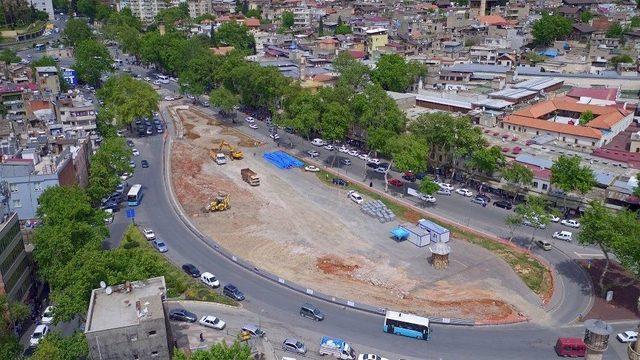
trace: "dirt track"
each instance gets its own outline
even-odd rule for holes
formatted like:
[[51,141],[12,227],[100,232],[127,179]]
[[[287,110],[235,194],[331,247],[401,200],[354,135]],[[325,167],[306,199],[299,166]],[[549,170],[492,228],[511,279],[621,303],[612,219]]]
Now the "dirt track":
[[[427,315],[470,318],[480,321],[506,321],[520,318],[519,310],[538,318],[544,317],[539,308],[526,300],[528,295],[506,286],[519,280],[509,267],[485,250],[465,242],[454,241],[451,266],[445,271],[436,271],[427,262],[428,250],[409,243],[395,243],[388,235],[394,223],[381,224],[358,211],[358,207],[347,199],[344,191],[325,186],[315,175],[298,169],[280,170],[262,159],[262,153],[271,150],[264,146],[244,148],[245,159],[218,166],[209,157],[209,149],[222,139],[234,145],[252,146],[255,142],[236,130],[219,126],[216,121],[188,111],[182,111],[185,138],[174,142],[172,162],[172,180],[178,198],[186,212],[200,229],[234,253],[273,273],[323,292],[369,304]],[[221,189],[231,195],[231,209],[224,212],[204,214],[201,209]],[[240,169],[248,166],[260,175],[262,184],[254,189],[240,179]]]

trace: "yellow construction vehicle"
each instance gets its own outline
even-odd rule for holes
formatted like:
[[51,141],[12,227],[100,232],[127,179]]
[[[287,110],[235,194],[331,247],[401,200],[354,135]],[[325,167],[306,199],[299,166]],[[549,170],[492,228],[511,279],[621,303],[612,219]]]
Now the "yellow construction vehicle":
[[205,207],[205,211],[209,212],[222,211],[226,210],[230,208],[230,197],[228,193],[220,191],[217,195],[215,199],[214,199]]
[[217,153],[223,153],[228,154],[230,158],[234,160],[238,160],[243,159],[244,155],[242,151],[238,150],[234,147],[228,143],[226,141],[222,140],[219,145],[217,149],[212,149],[210,152],[210,157],[215,160]]

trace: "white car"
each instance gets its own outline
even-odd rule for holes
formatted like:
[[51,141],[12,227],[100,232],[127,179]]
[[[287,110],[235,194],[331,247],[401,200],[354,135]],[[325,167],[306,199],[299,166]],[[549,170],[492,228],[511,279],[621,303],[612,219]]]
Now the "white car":
[[342,146],[338,148],[338,151],[342,153],[348,153],[350,151],[349,148],[343,145]]
[[386,358],[379,356],[375,354],[361,354],[358,356],[358,360],[387,360]]
[[553,238],[565,241],[571,241],[572,239],[572,233],[568,231],[557,231],[559,232],[554,232],[554,234],[552,236]]
[[436,193],[440,195],[452,196],[451,195],[451,191],[447,189],[441,188],[436,192]]
[[139,150],[135,148],[133,148],[132,151],[133,156],[139,156],[140,154]]
[[146,228],[143,229],[143,234],[148,241],[153,240],[157,237],[156,236],[152,229]]
[[35,347],[38,345],[42,338],[44,338],[49,331],[49,327],[46,325],[40,324],[42,325],[37,325],[33,333],[30,338],[30,345],[31,347]]
[[45,325],[50,325],[53,321],[53,313],[54,307],[52,306],[48,306],[44,311],[41,319],[41,323]]
[[249,127],[253,129],[257,129],[258,127],[258,125],[254,123],[250,123],[249,126]]
[[369,158],[368,161],[369,163],[373,163],[374,164],[379,165],[381,164],[381,160],[377,158]]
[[136,166],[135,162],[132,160],[129,162],[129,164],[131,168],[135,168]]
[[560,221],[560,217],[556,216],[557,215],[550,214],[549,216],[549,220],[552,222],[557,223]]
[[218,279],[212,274],[208,272],[203,272],[200,277],[201,282],[202,282],[206,285],[211,287],[216,288],[220,286],[220,283]]
[[369,156],[370,155],[362,153],[364,154],[359,154],[358,157],[360,159],[367,161],[369,160]]
[[304,170],[306,171],[313,172],[318,172],[321,170],[318,167],[310,165],[306,166],[305,166]]
[[[154,79],[153,84],[158,86],[162,84],[161,83],[159,80],[155,80]],[[147,80],[150,81],[150,80],[151,79]]]
[[148,82],[152,80],[151,79],[150,77],[144,77],[144,80]]
[[333,145],[329,144],[325,146],[324,145],[324,149],[328,150],[329,151],[334,151],[335,149],[335,147]]
[[355,202],[355,203],[359,204],[363,203],[364,200],[362,196],[357,192],[353,190],[350,190],[348,193],[348,198]]
[[452,185],[448,183],[435,183],[439,185],[441,189],[450,190],[448,191],[453,191],[454,189]]
[[113,221],[114,220],[113,209],[104,209],[105,215],[105,220],[104,218],[105,224],[111,224]]
[[580,223],[577,221],[572,219],[566,220],[566,219],[559,222],[563,225],[574,228],[578,228],[580,227]]
[[324,146],[326,144],[325,141],[319,138],[316,138],[311,141],[312,145],[319,146]]
[[635,331],[625,331],[625,332],[617,334],[617,338],[620,342],[625,343],[633,342],[637,341],[638,335],[639,334]]
[[464,188],[460,188],[455,190],[456,193],[464,196],[469,197],[473,196],[473,193],[469,190]]
[[530,221],[527,217],[523,217],[523,224],[527,226],[536,227],[541,228],[539,229],[544,229],[546,228],[546,224],[540,223],[540,221],[537,217],[533,217]]
[[315,158],[313,157],[318,157],[319,155],[320,154],[316,151],[314,150],[309,150],[308,152],[307,150],[307,153],[310,157]]
[[436,198],[433,196],[432,195],[418,194],[418,196],[417,196],[420,200],[431,203],[436,203]]
[[279,134],[275,133],[273,133],[269,135],[271,136],[270,137],[275,140],[281,139],[280,138]]
[[245,118],[245,121],[248,123],[254,123],[255,121],[255,119],[253,117],[249,116]]
[[131,175],[132,174],[124,172],[126,173],[124,173],[120,175],[120,179],[123,181],[125,181],[131,177]]
[[348,151],[348,154],[352,156],[358,157],[359,155],[359,151],[357,150],[352,150]]
[[199,323],[203,326],[211,328],[220,330],[224,329],[226,323],[218,318],[214,316],[210,315],[204,315],[199,321]]

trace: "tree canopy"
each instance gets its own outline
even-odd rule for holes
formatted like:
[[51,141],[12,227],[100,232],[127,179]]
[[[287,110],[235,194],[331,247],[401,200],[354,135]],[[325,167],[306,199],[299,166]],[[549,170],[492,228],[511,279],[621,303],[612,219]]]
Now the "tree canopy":
[[66,24],[65,28],[61,36],[63,41],[67,45],[72,46],[76,45],[82,41],[94,38],[91,30],[85,21],[81,19],[69,19]]
[[403,56],[396,54],[382,55],[376,66],[376,68],[371,74],[372,79],[379,84],[386,90],[398,92],[404,92],[408,90],[420,76],[426,75],[426,68],[421,64],[414,61],[406,62]]
[[506,161],[505,157],[502,152],[502,149],[498,146],[492,146],[483,148],[472,153],[468,163],[469,168],[476,171],[490,176],[498,170],[503,167]]
[[7,64],[13,63],[17,63],[21,61],[21,59],[15,52],[10,49],[3,49],[0,53],[0,62]]
[[178,350],[174,356],[174,360],[249,360],[252,358],[251,353],[251,349],[245,344],[234,342],[230,347],[224,342],[215,343],[209,350],[198,349],[188,356],[182,350]]
[[63,336],[60,332],[54,331],[45,336],[38,345],[32,357],[35,360],[49,360],[53,359],[60,360],[75,360],[88,358],[89,352],[88,344],[85,335],[81,332],[75,332],[70,336]]
[[90,183],[87,191],[93,203],[96,204],[113,192],[116,187],[120,182],[119,174],[130,171],[129,160],[131,156],[131,151],[122,137],[110,137],[103,140],[100,147],[92,157],[89,170],[89,177]]
[[590,191],[595,184],[595,180],[592,169],[587,166],[580,166],[580,157],[562,155],[553,162],[551,169],[551,184],[562,190],[566,193],[576,191],[582,194],[585,194]]
[[503,178],[507,181],[507,183],[514,187],[515,191],[514,200],[516,199],[522,187],[529,186],[533,181],[534,176],[533,171],[524,165],[520,164],[516,162],[512,162],[511,164],[502,170],[501,174]]
[[532,33],[535,42],[539,45],[547,45],[556,40],[563,40],[572,32],[572,22],[564,17],[559,15],[553,15],[543,14],[541,19],[534,22],[532,26]]
[[217,107],[221,109],[225,113],[231,113],[235,107],[239,105],[239,97],[228,89],[224,87],[219,87],[219,88],[212,90],[210,94],[210,102],[211,106]]
[[217,37],[216,38],[219,44],[227,46],[231,46],[240,51],[251,54],[255,54],[255,40],[253,35],[246,26],[239,24],[236,22],[230,21],[232,22],[226,22],[219,27],[216,32]]
[[75,49],[75,63],[73,67],[76,71],[79,78],[84,83],[96,86],[100,83],[102,74],[111,71],[113,60],[107,48],[101,43],[92,39],[84,40],[78,43]]
[[158,110],[158,102],[160,98],[157,92],[148,83],[133,78],[127,75],[111,76],[96,94],[104,103],[101,111],[105,111],[112,116],[116,126],[121,127],[128,126],[137,119],[144,118],[151,118],[154,111]]
[[282,27],[289,29],[294,25],[294,14],[290,11],[284,11],[281,16]]

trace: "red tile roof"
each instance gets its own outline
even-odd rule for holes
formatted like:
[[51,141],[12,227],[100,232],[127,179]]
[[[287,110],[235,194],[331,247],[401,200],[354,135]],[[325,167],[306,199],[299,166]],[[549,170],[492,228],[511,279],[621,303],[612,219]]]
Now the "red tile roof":
[[597,129],[589,127],[566,124],[550,121],[516,115],[509,115],[502,121],[505,123],[518,126],[522,126],[565,134],[596,139],[600,139],[602,137],[602,133]]
[[498,26],[503,25],[507,25],[509,24],[506,19],[505,20],[502,16],[496,15],[485,15],[487,16],[482,16],[478,17],[478,21],[483,24],[488,25],[493,25]]
[[259,27],[260,25],[260,20],[255,18],[249,18],[244,20],[244,25],[248,27]]
[[567,96],[578,99],[581,97],[587,97],[597,99],[615,101],[617,98],[618,92],[618,88],[572,88],[567,94]]

